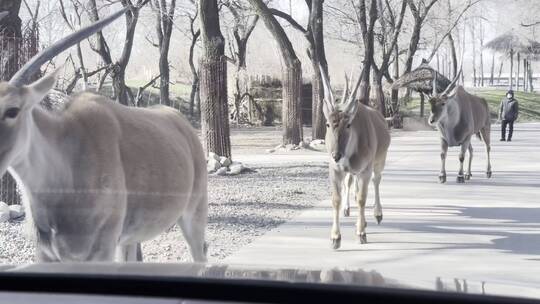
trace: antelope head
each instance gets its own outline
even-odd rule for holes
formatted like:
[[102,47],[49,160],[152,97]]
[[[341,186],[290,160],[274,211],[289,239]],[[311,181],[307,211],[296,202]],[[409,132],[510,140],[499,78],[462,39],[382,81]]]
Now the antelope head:
[[346,77],[346,87],[340,103],[336,103],[334,97],[329,81],[323,69],[320,67],[321,74],[324,92],[323,111],[327,122],[326,126],[327,128],[325,140],[328,152],[330,153],[331,157],[336,164],[342,163],[348,161],[347,147],[351,144],[353,129],[353,122],[356,116],[358,108],[358,103],[356,100],[356,96],[359,86],[361,77],[359,77],[357,82],[353,89],[349,95],[348,80]]
[[430,125],[437,125],[439,121],[447,115],[447,105],[449,101],[455,93],[455,86],[462,72],[462,69],[460,69],[456,76],[443,92],[439,94],[437,91],[437,72],[434,73],[433,81],[432,88],[433,86],[432,94],[429,98],[429,102],[431,111],[428,121]]
[[42,65],[47,62],[60,53],[98,31],[125,13],[126,9],[123,9],[82,29],[69,35],[37,54],[28,62],[7,82],[0,83],[0,175],[3,175],[9,166],[16,162],[18,156],[22,155],[27,148],[30,142],[31,131],[33,124],[32,110],[47,94],[54,86],[56,80],[57,70],[28,85],[28,79],[39,70]]

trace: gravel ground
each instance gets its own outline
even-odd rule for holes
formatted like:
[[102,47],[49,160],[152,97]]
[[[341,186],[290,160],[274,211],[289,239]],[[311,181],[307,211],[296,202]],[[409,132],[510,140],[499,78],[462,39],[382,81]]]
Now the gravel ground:
[[[209,261],[216,261],[224,258],[264,233],[289,219],[298,212],[311,206],[328,195],[329,191],[327,178],[328,174],[327,166],[320,164],[289,164],[285,167],[250,167],[256,171],[238,176],[209,176],[209,220],[206,238],[209,244],[209,250],[208,255]],[[190,261],[190,256],[179,228],[175,226],[170,231],[162,234],[152,241],[143,244],[143,251],[146,261],[160,262],[171,261]]]
[[[304,154],[320,154],[314,151],[293,151],[288,153],[296,159],[282,163],[270,164],[266,161],[252,161],[247,164],[253,171],[236,176],[209,176],[209,220],[206,239],[209,244],[208,258],[210,262],[222,259],[266,232],[289,219],[297,213],[328,197],[329,193],[328,176],[328,166],[322,162],[313,162],[298,160]],[[21,222],[0,223],[0,264],[18,264],[33,261],[34,245],[23,234],[25,224]],[[174,226],[170,230],[143,244],[143,252],[145,261],[161,262],[190,261],[191,257],[179,228]],[[280,136],[279,130],[275,128],[235,130],[232,137],[233,155],[269,158],[265,150],[276,145]]]

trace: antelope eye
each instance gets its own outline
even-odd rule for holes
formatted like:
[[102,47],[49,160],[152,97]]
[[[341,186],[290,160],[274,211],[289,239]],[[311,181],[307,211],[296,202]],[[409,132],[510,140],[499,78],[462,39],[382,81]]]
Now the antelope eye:
[[351,124],[347,124],[347,126],[345,127],[350,128],[351,126]]
[[8,118],[12,119],[16,117],[19,114],[20,110],[21,109],[17,108],[13,107],[6,110],[4,114],[4,118]]
[[328,124],[327,122],[326,125],[329,129],[330,125],[329,122]]

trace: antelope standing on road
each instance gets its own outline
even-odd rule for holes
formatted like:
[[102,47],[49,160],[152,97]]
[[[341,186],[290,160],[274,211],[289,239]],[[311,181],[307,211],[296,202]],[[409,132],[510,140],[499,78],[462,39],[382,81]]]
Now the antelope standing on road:
[[70,35],[38,54],[19,71],[9,82],[0,83],[0,175],[8,168],[24,186],[37,234],[37,260],[43,262],[141,260],[140,243],[154,237],[177,223],[183,232],[195,261],[206,261],[205,229],[207,222],[207,178],[205,157],[202,146],[194,130],[186,119],[176,110],[163,106],[146,109],[125,107],[99,95],[84,93],[75,96],[60,113],[50,113],[38,105],[55,83],[55,73],[46,76],[27,86],[26,81],[43,64],[64,50],[91,35],[123,14],[123,10]]
[[[480,140],[484,141],[487,155],[487,164],[486,175],[489,179],[492,175],[490,159],[490,132],[491,128],[490,115],[488,105],[485,99],[475,96],[466,92],[462,86],[457,86],[450,95],[449,92],[457,82],[461,73],[461,70],[443,93],[438,94],[436,89],[437,85],[436,72],[433,81],[433,96],[430,97],[429,101],[431,109],[431,114],[429,118],[429,124],[437,127],[440,133],[441,143],[441,169],[439,177],[439,182],[446,183],[446,175],[445,164],[448,147],[457,146],[461,148],[459,155],[460,164],[457,179],[457,183],[462,183],[472,177],[471,166],[473,155],[473,148],[471,144],[471,138],[475,133]],[[469,152],[469,159],[467,172],[464,176],[463,167],[465,155],[467,148]]]
[[[329,172],[332,191],[333,223],[331,234],[332,247],[337,250],[341,244],[341,237],[339,221],[339,217],[342,200],[342,187],[351,187],[353,182],[359,183],[356,198],[359,208],[359,212],[356,227],[356,232],[362,244],[367,243],[365,209],[369,181],[372,179],[375,191],[375,199],[374,216],[379,224],[383,217],[379,191],[379,186],[386,159],[387,151],[390,144],[390,135],[385,121],[382,115],[377,111],[360,103],[356,99],[356,95],[360,82],[360,78],[349,96],[345,93],[342,97],[342,102],[336,105],[330,84],[323,70],[321,69],[324,91],[323,111],[327,121],[327,128],[325,140],[327,149],[331,157],[329,165]],[[347,177],[347,182],[343,181]],[[343,192],[348,193],[348,189]]]

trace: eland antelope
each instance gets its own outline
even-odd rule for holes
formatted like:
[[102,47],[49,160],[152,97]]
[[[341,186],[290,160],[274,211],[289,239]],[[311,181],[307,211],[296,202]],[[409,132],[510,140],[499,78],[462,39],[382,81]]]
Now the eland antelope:
[[[376,110],[359,103],[356,99],[356,95],[360,82],[360,78],[350,94],[345,93],[342,97],[342,103],[335,103],[331,87],[325,73],[321,68],[324,92],[323,111],[327,121],[327,128],[325,140],[327,149],[331,157],[329,165],[329,173],[332,192],[333,222],[331,233],[332,249],[338,249],[341,244],[339,217],[343,193],[349,193],[349,189],[353,183],[358,183],[356,197],[359,208],[359,212],[356,227],[356,232],[362,244],[367,243],[365,209],[369,182],[372,178],[375,192],[375,201],[374,214],[378,224],[383,219],[382,208],[380,201],[379,187],[390,141],[390,135],[385,121],[382,115]],[[345,214],[349,213],[346,207]],[[343,187],[347,188],[343,191]]]
[[[431,112],[429,119],[429,124],[437,127],[440,133],[441,145],[441,168],[439,176],[440,183],[446,183],[446,175],[445,164],[448,147],[456,146],[460,146],[459,160],[460,164],[457,179],[457,183],[462,183],[472,177],[471,166],[473,155],[473,148],[471,142],[471,138],[475,133],[478,138],[484,142],[487,155],[487,164],[486,175],[489,179],[492,175],[490,159],[490,132],[491,128],[490,115],[488,105],[485,99],[475,96],[466,92],[462,86],[458,86],[450,93],[460,76],[462,70],[442,93],[437,93],[437,72],[433,79],[433,95],[429,97]],[[464,176],[463,167],[465,155],[467,148],[469,152],[469,159],[467,172]]]
[[53,87],[56,73],[49,74],[30,84],[26,81],[44,63],[71,46],[93,34],[123,14],[124,9],[68,36],[36,55],[8,82],[0,83],[0,174],[8,169],[23,185],[37,237],[37,260],[41,262],[104,261],[125,261],[142,260],[139,243],[150,239],[178,223],[190,248],[193,259],[200,262],[206,261],[205,229],[207,222],[207,178],[205,156],[198,137],[188,121],[176,110],[162,106],[144,109],[126,107],[97,94],[82,93],[73,97],[59,113],[52,113],[40,107],[39,103]]

